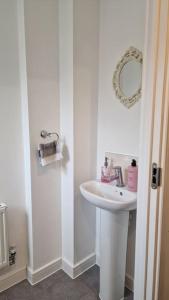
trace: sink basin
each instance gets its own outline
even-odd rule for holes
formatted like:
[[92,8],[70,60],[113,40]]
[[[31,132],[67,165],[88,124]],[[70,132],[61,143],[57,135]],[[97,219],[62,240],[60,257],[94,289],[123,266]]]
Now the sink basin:
[[137,194],[133,192],[128,191],[125,187],[120,188],[120,187],[113,186],[112,184],[103,183],[98,181],[89,181],[80,185],[80,189],[82,194],[86,200],[87,200],[92,204],[100,208],[114,212],[123,211],[128,211],[136,209],[136,206]]
[[100,215],[101,219],[100,220],[100,300],[117,300],[124,299],[125,274],[126,266],[127,239],[128,235],[129,211],[136,209],[137,201],[137,194],[129,191],[124,187],[120,188],[112,185],[112,184],[103,183],[95,180],[86,182],[80,185],[80,190],[85,199],[97,207],[101,208]]

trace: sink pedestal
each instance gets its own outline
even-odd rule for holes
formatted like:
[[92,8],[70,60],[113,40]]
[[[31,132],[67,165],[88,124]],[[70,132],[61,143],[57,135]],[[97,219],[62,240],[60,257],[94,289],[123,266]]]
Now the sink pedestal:
[[137,194],[127,190],[127,187],[119,187],[109,184],[103,183],[99,181],[89,181],[80,185],[81,192],[85,199],[97,207],[101,208],[101,216],[100,259],[100,296],[101,300],[122,300],[124,296],[125,276],[127,244],[128,229],[129,217],[129,211],[136,209],[137,205]]
[[124,298],[125,277],[126,261],[127,243],[128,229],[129,215],[129,211],[120,211],[115,213],[101,209],[101,226],[100,249],[100,300],[120,300]]

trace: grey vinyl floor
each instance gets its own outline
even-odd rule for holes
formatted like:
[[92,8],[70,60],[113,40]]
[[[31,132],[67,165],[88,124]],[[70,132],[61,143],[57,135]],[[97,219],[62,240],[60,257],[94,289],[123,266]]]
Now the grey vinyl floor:
[[[61,300],[98,300],[99,298],[98,293],[99,295],[99,269],[96,265],[77,278],[73,280],[61,270],[34,286],[31,286],[26,280],[0,294],[0,300]],[[126,289],[125,292],[125,299],[129,300],[133,300],[133,296],[131,292]]]

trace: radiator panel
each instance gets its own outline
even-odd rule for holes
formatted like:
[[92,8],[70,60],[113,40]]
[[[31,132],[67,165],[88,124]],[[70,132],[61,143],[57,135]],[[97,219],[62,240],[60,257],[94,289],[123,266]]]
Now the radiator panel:
[[8,265],[8,243],[7,226],[7,216],[6,218],[7,210],[7,206],[5,204],[1,203],[0,206],[0,269]]

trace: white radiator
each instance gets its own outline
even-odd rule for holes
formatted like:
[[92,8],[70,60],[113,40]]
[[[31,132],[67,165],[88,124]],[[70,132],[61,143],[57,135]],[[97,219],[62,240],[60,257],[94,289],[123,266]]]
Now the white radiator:
[[6,216],[7,206],[5,204],[1,203],[0,206],[0,269],[8,265],[8,246],[7,229],[7,220]]

